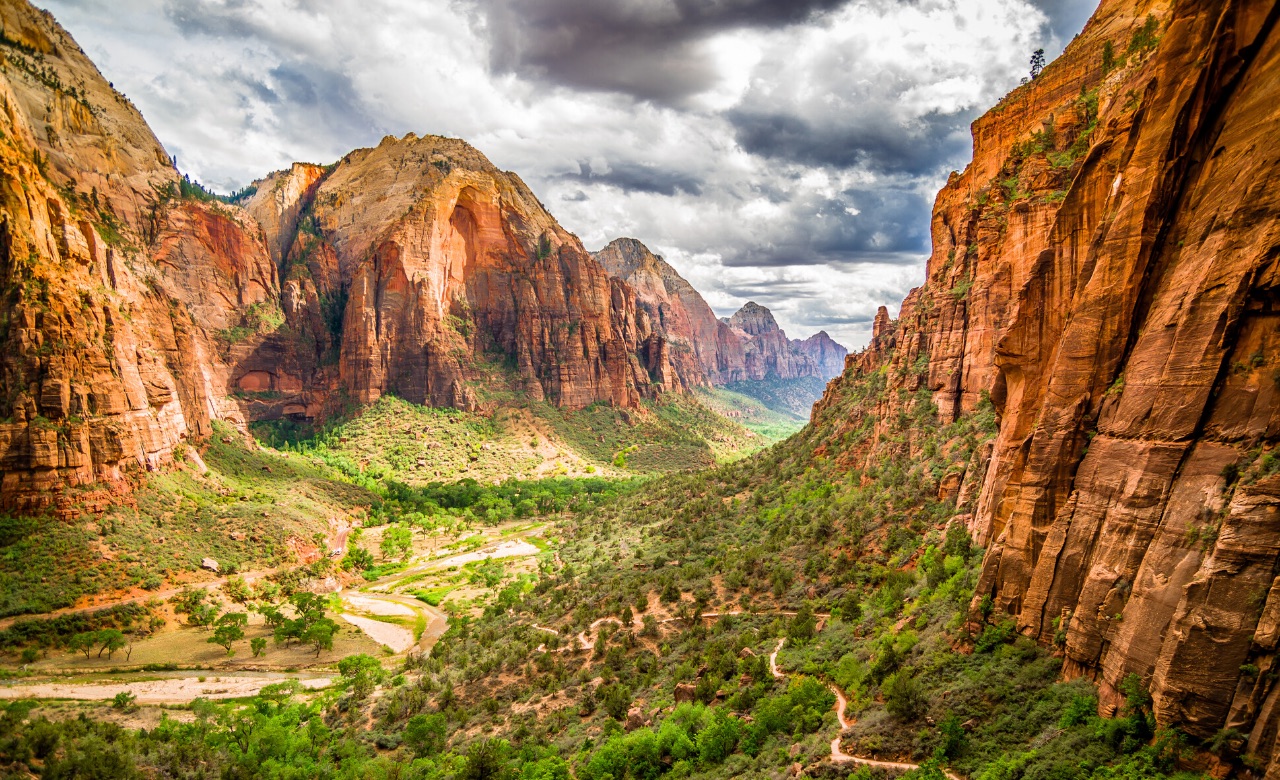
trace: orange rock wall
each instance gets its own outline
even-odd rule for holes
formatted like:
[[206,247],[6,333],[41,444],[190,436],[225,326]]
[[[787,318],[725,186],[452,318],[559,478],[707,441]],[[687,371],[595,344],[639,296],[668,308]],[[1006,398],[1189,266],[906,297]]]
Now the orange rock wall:
[[[998,411],[1000,431],[993,447],[964,480],[974,486],[975,511],[962,518],[988,548],[977,598],[989,595],[1023,633],[1062,648],[1068,674],[1096,677],[1105,711],[1119,705],[1119,682],[1136,673],[1152,691],[1157,717],[1203,739],[1230,727],[1248,736],[1245,749],[1267,762],[1278,756],[1279,694],[1271,676],[1280,618],[1280,480],[1272,452],[1278,436],[1280,353],[1276,263],[1280,255],[1280,157],[1274,136],[1280,124],[1280,9],[1275,2],[1105,0],[1085,30],[1038,79],[1018,89],[974,125],[975,161],[939,194],[933,218],[934,245],[926,285],[910,294],[896,322],[879,316],[873,344],[848,364],[864,372],[890,362],[909,384],[928,386],[944,420],[974,409],[988,393]],[[1132,46],[1149,15],[1156,20],[1158,46]],[[1108,41],[1121,64],[1104,73],[1102,51]]]

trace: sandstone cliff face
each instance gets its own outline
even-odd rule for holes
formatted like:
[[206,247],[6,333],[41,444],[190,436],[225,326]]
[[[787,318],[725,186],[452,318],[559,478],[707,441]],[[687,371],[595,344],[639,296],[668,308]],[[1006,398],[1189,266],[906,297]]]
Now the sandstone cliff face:
[[[990,595],[1023,633],[1062,648],[1068,674],[1097,677],[1106,709],[1116,706],[1120,681],[1136,673],[1152,691],[1157,717],[1201,739],[1231,728],[1245,735],[1239,748],[1269,762],[1267,777],[1280,777],[1280,693],[1273,676],[1280,610],[1280,476],[1276,456],[1280,353],[1275,308],[1280,237],[1280,165],[1274,134],[1280,123],[1280,10],[1275,2],[1158,2],[1107,0],[1064,56],[974,124],[975,162],[937,197],[927,283],[908,297],[896,322],[882,312],[871,347],[849,360],[856,371],[890,363],[909,390],[926,385],[945,420],[974,409],[988,393],[999,414],[1000,432],[992,450],[972,464],[958,500],[975,508],[964,519],[988,549],[978,596]],[[1104,69],[1105,50],[1124,61]]]
[[843,372],[848,349],[836,342],[824,331],[820,331],[804,340],[792,339],[790,343],[792,350],[806,356],[817,368],[819,377],[823,379],[830,379],[839,375]]
[[[627,282],[610,276],[545,210],[524,184],[461,141],[410,136],[353,152],[333,167],[297,164],[258,183],[235,205],[219,202],[183,180],[135,108],[112,88],[51,16],[20,0],[0,0],[4,68],[0,75],[0,272],[6,309],[0,329],[0,507],[24,510],[102,503],[78,487],[103,482],[122,489],[130,469],[162,467],[186,438],[207,436],[218,418],[236,424],[283,417],[315,418],[392,391],[412,401],[465,408],[481,407],[495,383],[568,408],[600,401],[626,406],[665,390],[685,390],[706,382],[704,367],[688,341],[673,346]],[[700,297],[686,286],[674,294],[691,304]]]
[[745,379],[762,380],[771,376],[785,379],[808,376],[822,376],[818,363],[806,353],[797,349],[780,328],[769,309],[750,301],[730,317],[722,320],[743,343]]
[[719,320],[700,294],[664,260],[635,239],[625,238],[616,240],[593,256],[609,274],[628,283],[636,292],[639,308],[647,318],[650,329],[665,335],[676,370],[687,386],[718,385],[745,379],[745,356],[743,342],[727,325]]
[[[337,371],[340,386],[362,404],[391,391],[411,401],[473,409],[485,402],[477,392],[482,365],[508,364],[515,380],[528,395],[572,408],[600,401],[629,406],[662,389],[683,389],[691,382],[672,367],[667,344],[637,312],[635,294],[624,282],[611,278],[573,236],[561,228],[516,175],[499,171],[473,148],[458,140],[410,135],[402,139],[387,138],[376,148],[353,151],[318,181],[295,190],[313,189],[294,236],[282,270],[286,286],[296,284],[297,318],[314,315],[316,302],[333,308],[322,318],[338,325],[328,335],[338,348]],[[275,390],[282,376],[257,378]],[[311,375],[287,378],[304,386],[314,383]],[[271,187],[260,185],[255,199]]]
[[4,297],[0,357],[0,505],[14,510],[101,501],[88,492],[69,497],[62,489],[98,482],[118,485],[128,469],[161,467],[184,437],[209,434],[211,418],[236,414],[225,398],[225,370],[210,330],[225,327],[246,307],[276,298],[276,276],[256,229],[245,228],[247,216],[232,208],[177,200],[178,174],[135,108],[108,86],[78,47],[47,14],[15,0],[0,3],[5,66],[0,76],[0,280]]
[[751,302],[730,318],[718,319],[704,299],[670,264],[633,238],[618,239],[593,256],[610,275],[627,283],[635,291],[638,307],[646,321],[645,330],[661,336],[666,341],[669,360],[682,386],[723,385],[748,380],[791,379],[810,376],[828,379],[842,372],[847,350],[822,332],[806,340],[788,340],[767,308]]

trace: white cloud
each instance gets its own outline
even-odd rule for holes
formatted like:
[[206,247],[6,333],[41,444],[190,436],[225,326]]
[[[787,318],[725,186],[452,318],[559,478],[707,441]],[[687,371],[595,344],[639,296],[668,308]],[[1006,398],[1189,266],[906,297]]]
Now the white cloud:
[[[225,192],[295,160],[329,162],[388,133],[433,133],[466,138],[501,167],[519,172],[562,223],[594,249],[623,234],[637,237],[664,254],[726,315],[750,298],[771,308],[791,337],[804,337],[822,328],[855,347],[865,342],[876,305],[896,306],[908,288],[922,279],[932,197],[949,170],[967,163],[969,120],[1019,81],[1032,48],[1056,49],[1044,16],[1026,0],[855,0],[840,7],[832,0],[805,0],[818,14],[808,19],[782,0],[753,0],[724,7],[748,9],[731,18],[701,16],[685,25],[690,5],[682,0],[611,0],[607,12],[561,0],[227,0],[44,0],[111,80],[134,100],[185,172]],[[1089,0],[1036,0],[1053,5],[1055,26]],[[519,16],[537,10],[540,39],[511,41],[534,28]],[[555,47],[593,43],[577,60]],[[594,80],[577,71],[585,61],[607,71]]]

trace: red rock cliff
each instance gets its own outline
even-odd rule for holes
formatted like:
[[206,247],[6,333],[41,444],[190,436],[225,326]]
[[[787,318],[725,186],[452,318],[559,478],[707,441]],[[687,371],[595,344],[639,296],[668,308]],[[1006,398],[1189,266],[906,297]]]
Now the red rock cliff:
[[744,344],[728,325],[720,321],[698,291],[664,260],[635,239],[623,238],[614,241],[594,256],[609,274],[626,282],[635,289],[639,308],[647,318],[650,329],[665,335],[675,369],[689,386],[708,384],[718,385],[746,378]]
[[[282,255],[286,297],[286,315],[304,322],[314,320],[319,306],[332,332],[316,332],[315,351],[337,354],[337,383],[359,402],[369,402],[390,391],[415,402],[466,408],[479,407],[484,367],[508,363],[515,380],[530,396],[572,408],[600,401],[629,406],[662,389],[683,389],[696,383],[696,376],[673,371],[665,338],[637,316],[635,292],[625,283],[610,277],[573,236],[559,226],[517,176],[497,170],[484,156],[461,140],[410,136],[386,139],[376,148],[353,151],[319,179],[298,168],[260,184],[247,206],[266,225],[268,237],[291,248]],[[327,386],[322,365],[302,360],[301,375],[256,370],[252,382],[274,390],[287,381],[298,387]]]
[[1105,709],[1117,705],[1120,680],[1136,673],[1151,690],[1158,719],[1203,739],[1230,728],[1243,734],[1239,749],[1270,762],[1267,777],[1280,777],[1280,691],[1271,672],[1280,635],[1280,464],[1273,450],[1280,435],[1280,276],[1280,157],[1275,138],[1280,122],[1280,6],[1273,2],[1107,0],[1062,57],[974,124],[975,161],[939,194],[933,217],[933,247],[926,284],[908,297],[896,322],[878,316],[872,346],[849,362],[858,371],[890,363],[909,389],[927,385],[945,420],[974,409],[988,393],[999,414],[999,433],[992,450],[964,478],[976,494],[976,511],[963,517],[988,549],[979,589],[1026,634],[1062,648],[1068,674],[1097,677]]
[[226,361],[214,332],[238,324],[243,312],[259,304],[272,307],[278,294],[274,267],[250,219],[234,208],[179,199],[178,174],[135,108],[104,81],[73,40],[46,14],[16,0],[0,1],[1,51],[6,61],[0,78],[0,274],[4,298],[0,343],[0,506],[21,509],[93,501],[93,495],[70,496],[65,489],[101,481],[119,483],[126,471],[161,467],[185,437],[208,435],[213,417],[235,418],[238,410],[226,398]]

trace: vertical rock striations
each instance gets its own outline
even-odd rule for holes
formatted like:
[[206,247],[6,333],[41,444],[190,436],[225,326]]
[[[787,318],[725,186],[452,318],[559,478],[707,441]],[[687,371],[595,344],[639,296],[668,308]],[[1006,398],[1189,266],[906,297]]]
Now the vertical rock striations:
[[314,283],[316,296],[342,305],[326,317],[341,324],[330,334],[339,346],[338,371],[341,387],[362,404],[390,391],[415,402],[474,409],[482,403],[476,388],[485,366],[504,366],[529,396],[572,408],[600,401],[629,406],[662,389],[681,389],[689,385],[668,366],[666,342],[637,320],[634,294],[624,282],[611,278],[572,235],[559,226],[516,175],[499,171],[474,148],[459,140],[409,135],[402,139],[386,138],[377,148],[357,150],[346,156],[316,186],[286,259],[282,277],[299,282],[308,298]]
[[255,229],[246,229],[247,217],[234,208],[179,199],[180,180],[171,162],[134,107],[108,85],[72,39],[47,14],[15,0],[0,1],[0,52],[6,60],[0,83],[0,277],[4,298],[0,337],[0,504],[7,508],[33,509],[72,500],[61,489],[102,481],[118,484],[129,468],[155,468],[168,461],[184,436],[209,434],[211,419],[234,412],[226,403],[225,369],[213,331],[239,319],[241,311],[277,296],[275,272]]
[[794,339],[790,341],[791,350],[803,355],[817,367],[817,376],[824,379],[830,379],[840,375],[843,371],[848,350],[842,345],[833,340],[826,331],[820,331],[804,340]]
[[[1275,2],[1105,0],[1085,30],[1056,62],[974,123],[975,161],[937,196],[927,283],[908,297],[896,322],[878,316],[873,344],[849,363],[863,372],[891,363],[911,390],[926,386],[945,420],[975,409],[989,393],[999,415],[1000,432],[981,472],[975,513],[964,517],[988,548],[979,590],[1024,633],[1062,648],[1068,674],[1097,677],[1106,709],[1118,705],[1120,681],[1135,674],[1151,689],[1158,718],[1202,739],[1234,728],[1247,751],[1265,760],[1280,759],[1280,693],[1273,674],[1280,608],[1280,463],[1273,451],[1280,434],[1280,277],[1280,161],[1274,135],[1280,124],[1280,9]],[[1271,763],[1266,775],[1280,777],[1280,763]]]
[[499,170],[461,140],[407,136],[353,152],[331,167],[299,164],[253,185],[231,205],[182,178],[135,108],[112,88],[51,16],[20,0],[0,0],[0,55],[0,282],[5,305],[0,334],[0,507],[23,510],[92,503],[92,482],[127,487],[127,471],[164,466],[186,438],[208,436],[219,418],[242,427],[254,419],[313,418],[391,392],[421,403],[477,409],[494,383],[561,406],[578,408],[599,401],[628,406],[664,390],[684,390],[706,382],[699,362],[686,360],[638,306],[635,290],[609,275],[574,236],[562,229],[516,176]]

